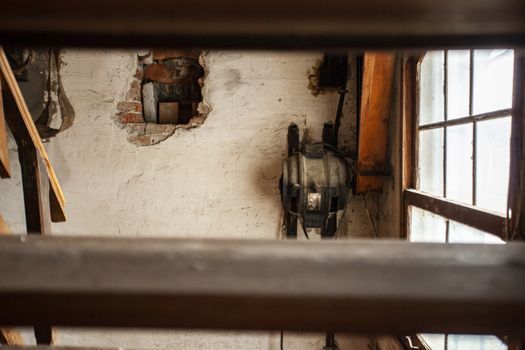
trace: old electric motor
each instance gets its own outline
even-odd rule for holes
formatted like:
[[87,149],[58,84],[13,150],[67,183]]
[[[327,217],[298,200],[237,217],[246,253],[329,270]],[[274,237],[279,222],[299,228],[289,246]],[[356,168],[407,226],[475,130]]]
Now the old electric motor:
[[335,236],[337,229],[337,212],[343,210],[346,204],[348,193],[351,187],[351,173],[347,162],[340,154],[328,135],[333,135],[333,124],[326,124],[323,133],[323,142],[304,145],[300,148],[299,135],[299,130],[296,124],[292,123],[288,130],[288,157],[284,162],[280,186],[282,203],[284,211],[286,234],[287,238],[297,238],[297,221],[300,220],[306,235],[306,229],[319,228],[322,238],[331,238]]

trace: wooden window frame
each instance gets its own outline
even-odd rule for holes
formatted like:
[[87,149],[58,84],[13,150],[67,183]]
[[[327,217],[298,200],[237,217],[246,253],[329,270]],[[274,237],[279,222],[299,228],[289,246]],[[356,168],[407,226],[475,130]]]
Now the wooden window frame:
[[[512,108],[477,115],[473,115],[470,106],[470,116],[462,118],[428,124],[418,127],[418,109],[419,68],[425,53],[411,55],[403,57],[400,87],[402,93],[401,114],[402,118],[401,135],[401,180],[402,192],[401,237],[408,239],[410,232],[410,206],[417,207],[441,216],[446,219],[458,222],[494,235],[504,240],[512,239],[520,229],[514,219],[520,217],[519,213],[524,209],[519,207],[524,195],[517,197],[516,193],[523,194],[523,180],[519,181],[523,176],[522,162],[523,154],[523,121],[524,117],[523,100],[523,60],[519,51],[515,51],[514,75],[514,95]],[[477,121],[504,117],[510,115],[512,119],[511,136],[511,160],[509,182],[509,212],[514,214],[503,215],[471,205],[465,204],[425,192],[417,190],[417,175],[418,133],[422,130],[472,123],[475,131]],[[473,199],[475,204],[475,185],[473,183]],[[473,164],[475,169],[476,158],[474,149]],[[472,65],[473,55],[471,50],[470,60]],[[473,136],[474,144],[476,135],[474,130]],[[473,175],[475,179],[476,174],[474,169]],[[472,84],[472,69],[471,71],[471,86]]]

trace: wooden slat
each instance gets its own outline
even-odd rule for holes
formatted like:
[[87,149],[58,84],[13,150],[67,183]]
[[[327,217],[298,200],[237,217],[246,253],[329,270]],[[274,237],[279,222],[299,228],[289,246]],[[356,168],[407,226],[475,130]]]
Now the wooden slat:
[[358,333],[409,334],[420,332],[488,333],[516,335],[525,333],[525,244],[489,245],[422,244],[393,241],[311,242],[200,240],[46,237],[31,236],[23,238],[0,236],[0,325],[52,324],[57,326],[138,327],[179,327],[183,328],[346,331]]
[[477,207],[450,200],[442,197],[432,195],[415,190],[404,190],[404,200],[406,206],[414,206],[431,212],[449,219],[475,228],[492,234],[497,236],[504,240],[506,239],[506,216]]
[[6,83],[8,91],[11,93],[14,100],[19,111],[21,118],[33,144],[34,144],[40,156],[43,160],[53,189],[62,206],[64,205],[65,199],[53,169],[50,163],[48,156],[26,104],[17,83],[4,52],[2,48],[0,48],[0,69]]
[[525,6],[522,0],[485,0],[481,1],[463,0],[400,0],[389,2],[382,0],[357,0],[349,1],[327,0],[321,3],[311,0],[254,0],[248,1],[226,0],[212,0],[180,1],[175,4],[169,0],[108,0],[101,2],[97,0],[74,1],[64,0],[3,0],[0,15],[0,42],[15,44],[29,43],[34,44],[101,45],[147,47],[159,46],[178,47],[308,48],[315,47],[405,47],[446,46],[455,47],[468,45],[489,46],[511,46],[522,45],[525,40]]
[[357,192],[382,191],[382,181],[381,175],[388,172],[387,150],[389,138],[389,122],[391,111],[395,55],[390,53],[377,53],[366,52],[364,58],[363,84],[361,98],[361,107],[359,124],[359,138],[357,166]]
[[2,87],[0,83],[0,178],[10,178],[10,172],[9,153],[7,141],[7,133],[5,125],[4,112],[3,106],[2,91]]
[[5,116],[10,129],[19,147],[35,147],[36,151],[43,162],[42,170],[46,170],[50,185],[50,197],[53,208],[51,211],[53,221],[65,221],[66,216],[64,211],[65,199],[53,169],[48,158],[47,154],[24,100],[14,76],[11,70],[3,49],[0,48],[0,68],[2,75],[2,80]]

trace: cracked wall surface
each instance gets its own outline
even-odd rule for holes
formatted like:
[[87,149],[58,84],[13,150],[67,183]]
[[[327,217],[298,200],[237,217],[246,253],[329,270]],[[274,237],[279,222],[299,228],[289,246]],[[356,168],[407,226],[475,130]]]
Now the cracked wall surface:
[[[208,52],[204,58],[208,72],[203,85],[203,96],[210,109],[205,123],[198,128],[186,130],[179,128],[165,130],[165,134],[175,135],[149,147],[141,147],[128,142],[129,133],[114,122],[118,102],[126,99],[130,82],[136,70],[136,52],[65,50],[63,54],[62,76],[64,87],[76,112],[76,120],[72,127],[50,140],[46,147],[66,197],[67,223],[52,225],[52,233],[67,235],[97,235],[265,239],[276,239],[280,235],[282,220],[278,182],[281,172],[281,165],[287,151],[286,136],[288,124],[295,122],[312,142],[321,140],[323,122],[334,119],[339,95],[334,92],[314,96],[308,89],[308,75],[323,53],[251,52]],[[57,329],[58,345],[113,346],[128,348],[171,349],[256,349],[267,350],[279,348],[279,334],[273,333],[203,332],[199,331],[134,331]],[[7,200],[0,201],[0,211],[14,232],[25,232],[25,223],[15,143],[10,139],[13,179],[0,181],[0,191]],[[372,238],[374,230],[362,197],[351,198],[341,226],[345,236]],[[355,101],[347,100],[341,127],[343,145],[351,154],[355,138]],[[285,349],[322,349],[323,334],[285,334]],[[342,349],[366,349],[371,339],[338,336]],[[392,345],[385,341],[384,350]]]

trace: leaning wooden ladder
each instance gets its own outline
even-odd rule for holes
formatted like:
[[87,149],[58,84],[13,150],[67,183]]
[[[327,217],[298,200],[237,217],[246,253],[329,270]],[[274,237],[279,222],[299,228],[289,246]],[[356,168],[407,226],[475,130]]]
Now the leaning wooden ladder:
[[[7,140],[6,121],[17,145],[22,179],[27,233],[43,235],[50,233],[50,222],[62,222],[66,220],[66,215],[64,210],[65,200],[64,196],[43,144],[28,109],[2,47],[0,49],[0,178],[11,178],[11,171]],[[0,333],[0,342],[12,345],[22,345],[22,336],[14,329],[1,328]],[[40,325],[35,327],[35,337],[38,344],[52,344],[51,326],[47,325]],[[0,234],[9,234],[10,230],[0,214]]]

